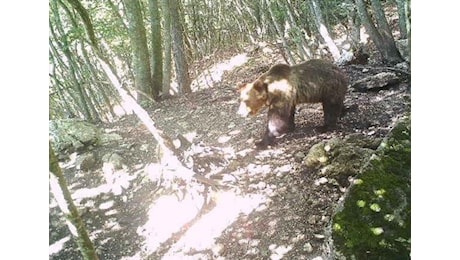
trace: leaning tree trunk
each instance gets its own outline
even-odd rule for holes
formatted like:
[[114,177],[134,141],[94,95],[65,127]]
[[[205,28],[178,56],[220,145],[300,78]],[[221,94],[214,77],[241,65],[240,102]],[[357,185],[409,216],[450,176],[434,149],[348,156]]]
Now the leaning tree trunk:
[[319,4],[317,0],[309,0],[309,5],[311,13],[312,12],[317,29],[324,41],[328,47],[330,53],[332,54],[334,61],[337,61],[340,57],[340,52],[337,46],[332,39],[326,26],[323,18]]
[[292,30],[292,34],[294,34],[293,38],[295,43],[296,43],[298,55],[301,57],[301,60],[308,60],[310,59],[312,55],[308,47],[308,45],[305,38],[304,33],[301,28],[302,26],[297,22],[295,18],[299,14],[295,14],[295,10],[293,9],[293,5],[290,0],[285,1],[285,6],[287,14],[287,18],[290,24],[291,24],[291,28],[297,28],[294,30]]
[[177,81],[178,85],[178,90],[179,94],[191,93],[191,80],[188,73],[188,64],[186,55],[184,42],[183,35],[183,29],[180,18],[179,9],[179,4],[178,0],[169,0],[169,6],[171,26],[172,44],[176,76]]
[[123,0],[127,17],[128,19],[129,28],[128,32],[130,40],[133,57],[134,74],[136,87],[141,93],[139,100],[140,103],[147,100],[152,97],[156,98],[152,89],[152,80],[150,67],[149,54],[147,45],[147,41],[145,29],[143,23],[141,10],[139,0]]
[[51,172],[50,177],[50,186],[53,194],[60,208],[66,216],[68,221],[67,223],[71,232],[76,238],[76,242],[85,260],[99,260],[92,242],[90,239],[87,231],[76,207],[73,201],[65,179],[51,144],[49,142],[49,171]]
[[288,44],[284,35],[283,29],[282,29],[280,24],[278,23],[277,19],[272,10],[272,5],[277,5],[275,4],[277,3],[266,0],[266,2],[270,16],[270,18],[272,22],[275,27],[276,31],[282,42],[286,55],[285,59],[288,63],[292,65],[296,63],[292,55],[292,52]]
[[367,32],[379,51],[382,56],[383,60],[392,64],[397,63],[403,61],[402,57],[397,49],[393,38],[390,32],[385,28],[388,24],[383,14],[383,11],[379,2],[379,0],[371,0],[373,4],[372,6],[376,15],[377,24],[380,26],[376,27],[372,21],[368,12],[367,11],[366,6],[363,0],[355,0],[359,15]]

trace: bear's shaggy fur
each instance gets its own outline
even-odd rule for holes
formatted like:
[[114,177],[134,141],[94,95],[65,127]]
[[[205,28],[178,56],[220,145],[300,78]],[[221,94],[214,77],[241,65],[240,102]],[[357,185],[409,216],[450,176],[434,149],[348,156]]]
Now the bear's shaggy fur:
[[268,145],[272,144],[274,139],[285,133],[293,130],[295,126],[294,120],[295,108],[296,104],[305,103],[316,103],[321,102],[323,106],[324,118],[324,128],[328,129],[335,126],[342,112],[343,107],[343,103],[349,82],[347,78],[338,67],[327,61],[314,59],[295,65],[291,66],[284,64],[279,64],[275,65],[253,82],[247,84],[241,83],[236,87],[240,93],[240,105],[238,113],[243,116],[254,115],[264,106],[268,106],[268,121],[266,131],[261,141],[256,144],[259,148],[264,148]]

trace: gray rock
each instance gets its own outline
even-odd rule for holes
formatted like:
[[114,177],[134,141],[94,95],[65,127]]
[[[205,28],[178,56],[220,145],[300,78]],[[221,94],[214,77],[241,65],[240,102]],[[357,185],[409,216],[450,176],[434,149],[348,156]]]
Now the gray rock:
[[74,152],[80,152],[91,149],[90,148],[99,144],[101,137],[101,130],[95,125],[79,119],[62,119],[60,120],[53,120],[49,121],[49,137],[52,145],[56,153],[61,154],[70,154]]
[[294,154],[294,158],[296,162],[302,162],[306,155],[303,151],[299,151]]
[[303,247],[306,252],[311,253],[313,251],[313,247],[312,247],[311,243],[307,242],[308,243],[304,244],[304,247]]
[[376,74],[359,80],[355,82],[350,86],[358,91],[363,91],[376,90],[394,85],[402,81],[401,80],[394,72],[383,72]]
[[114,133],[105,133],[101,135],[100,145],[107,145],[113,143],[119,142],[124,139],[123,138],[123,137],[118,134]]

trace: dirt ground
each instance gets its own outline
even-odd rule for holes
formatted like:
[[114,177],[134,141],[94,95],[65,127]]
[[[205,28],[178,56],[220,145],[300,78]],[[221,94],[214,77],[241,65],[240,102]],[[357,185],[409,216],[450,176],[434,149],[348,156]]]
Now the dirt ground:
[[[349,88],[344,105],[349,108],[335,130],[323,133],[319,129],[323,121],[321,104],[304,104],[297,107],[295,131],[279,139],[273,147],[264,151],[254,150],[254,143],[260,139],[265,129],[266,110],[252,118],[242,118],[237,115],[238,97],[235,87],[238,82],[251,81],[274,64],[283,61],[278,54],[250,53],[247,60],[243,65],[226,70],[219,80],[204,79],[196,91],[184,97],[172,97],[157,103],[147,110],[157,127],[173,139],[182,140],[179,150],[184,164],[195,172],[222,185],[206,185],[194,179],[182,179],[172,165],[160,167],[157,147],[152,136],[134,115],[127,115],[117,122],[104,124],[100,127],[123,136],[123,140],[112,145],[97,147],[93,152],[100,156],[109,152],[118,154],[123,158],[124,168],[117,172],[120,181],[117,188],[96,191],[107,182],[101,165],[90,171],[82,171],[62,164],[72,192],[101,259],[329,259],[331,251],[327,229],[335,208],[349,185],[347,181],[336,185],[321,182],[302,162],[310,147],[323,140],[358,133],[377,138],[385,136],[398,118],[410,109],[410,77],[403,75],[406,79],[401,82],[376,91],[359,92]],[[51,194],[50,195],[50,259],[82,259],[81,255]],[[342,67],[352,82],[391,69],[376,65],[356,66],[350,65]],[[202,71],[213,73],[212,65],[218,62],[210,60],[200,65]],[[221,61],[230,60],[236,53],[221,54]],[[196,79],[200,75],[191,75]],[[94,191],[93,195],[85,195]]]

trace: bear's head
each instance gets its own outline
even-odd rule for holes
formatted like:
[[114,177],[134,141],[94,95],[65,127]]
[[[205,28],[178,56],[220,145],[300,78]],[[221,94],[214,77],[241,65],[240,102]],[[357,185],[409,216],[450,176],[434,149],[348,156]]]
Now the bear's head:
[[240,93],[240,105],[238,110],[238,114],[245,117],[249,115],[255,115],[263,106],[267,104],[268,98],[268,93],[267,84],[260,78],[252,83],[245,84],[243,83],[238,84],[237,89]]

